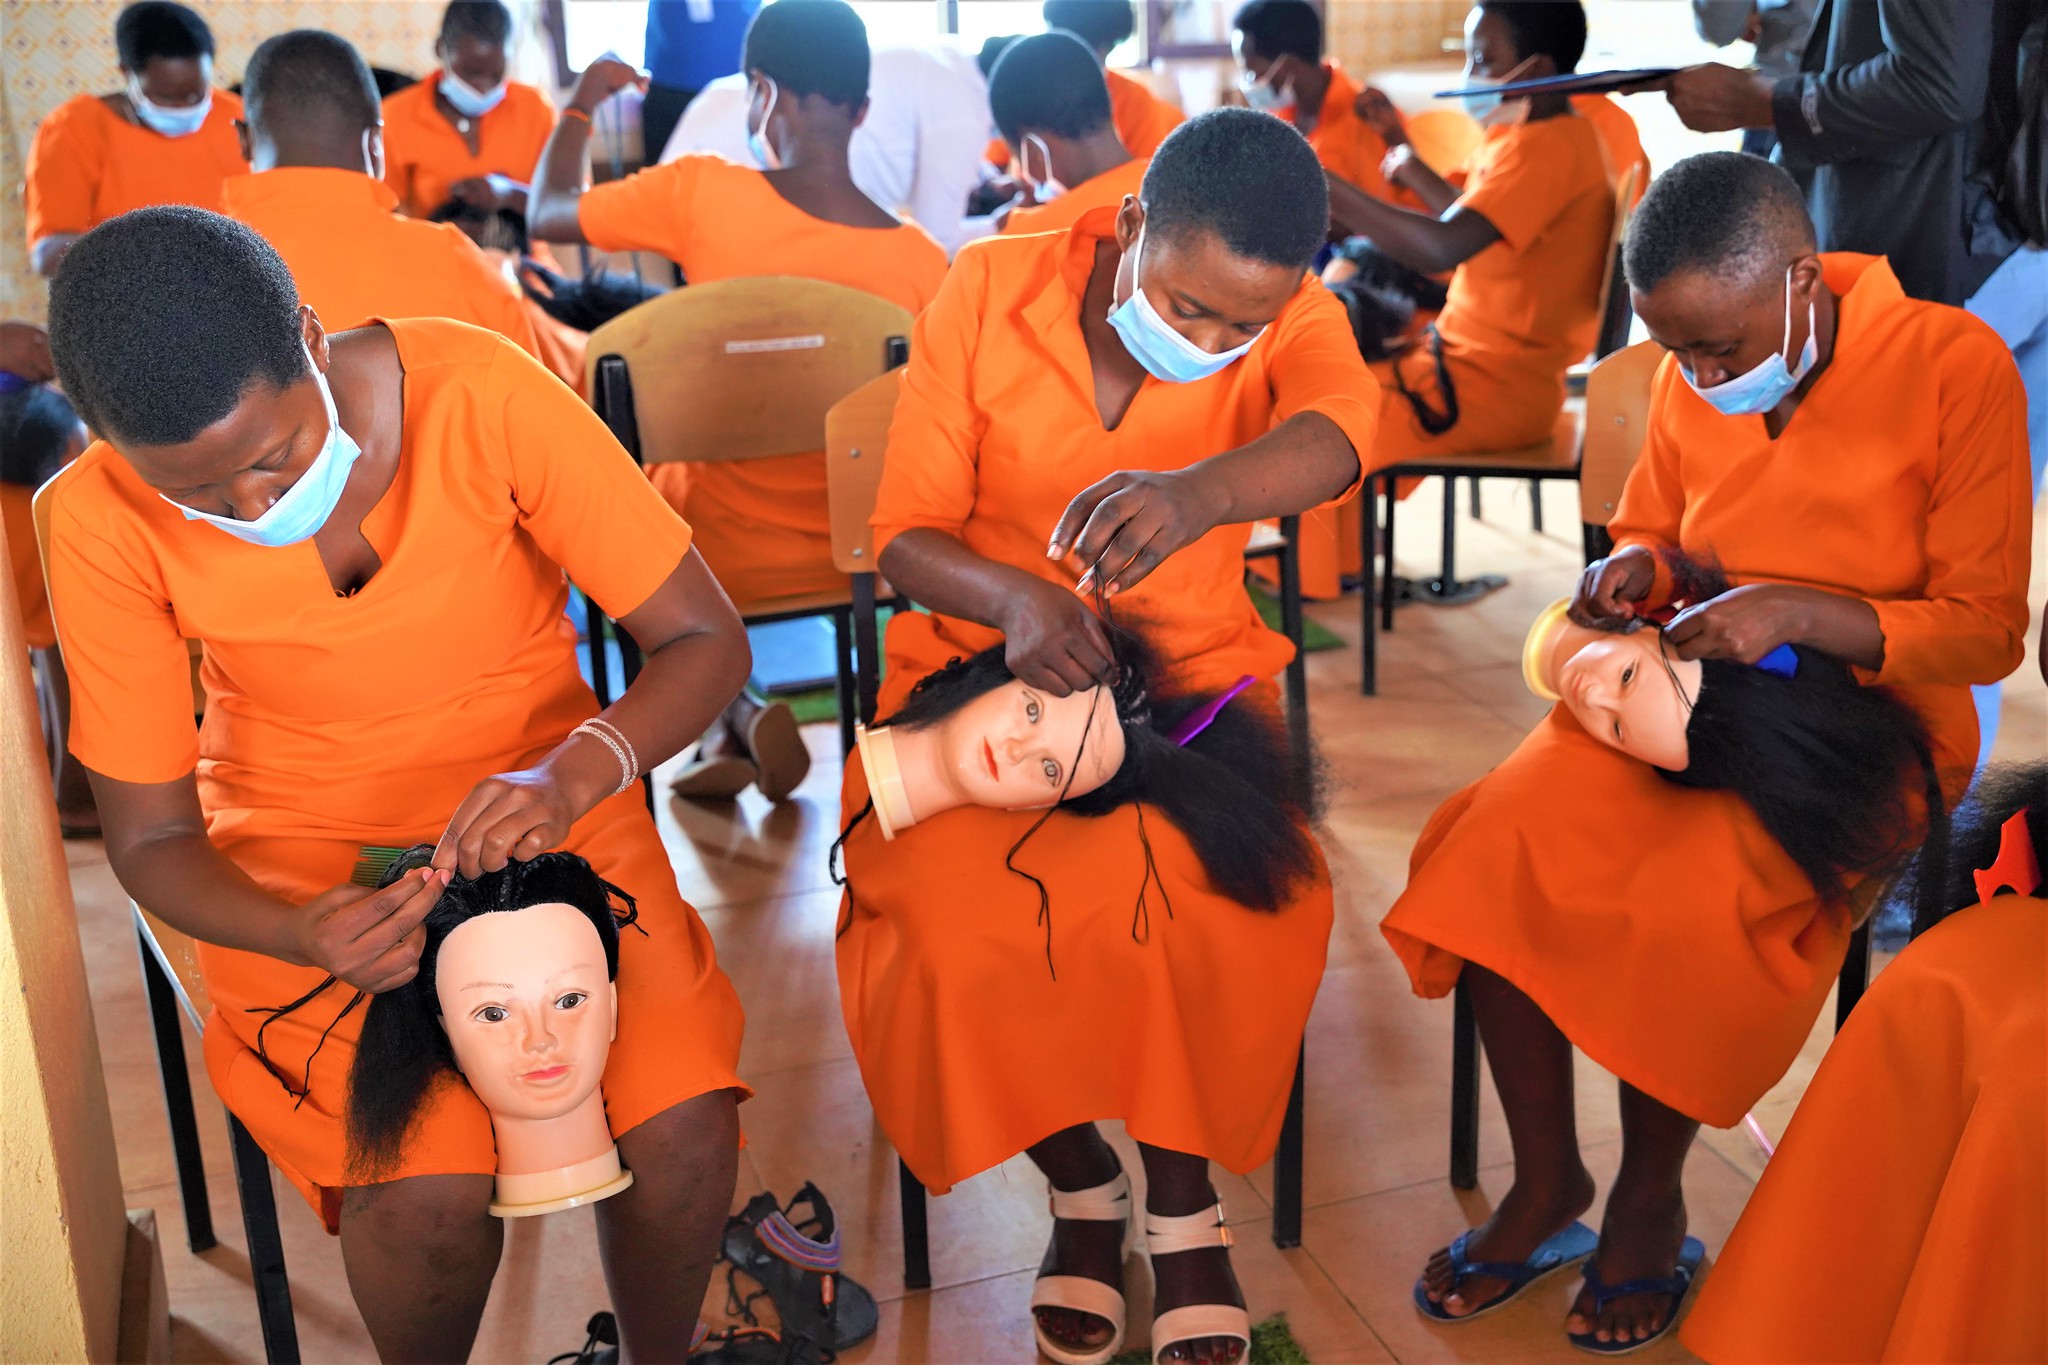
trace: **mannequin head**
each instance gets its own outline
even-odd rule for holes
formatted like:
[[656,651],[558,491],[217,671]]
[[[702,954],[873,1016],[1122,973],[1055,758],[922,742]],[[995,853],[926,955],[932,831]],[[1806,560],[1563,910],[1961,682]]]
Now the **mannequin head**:
[[[1721,659],[1680,661],[1656,625],[1636,623],[1618,633],[1590,630],[1564,621],[1561,602],[1540,617],[1524,651],[1525,676],[1539,695],[1562,701],[1592,738],[1651,764],[1663,778],[1678,785],[1732,791],[1743,799],[1824,896],[1839,897],[1849,876],[1887,868],[1918,844],[1923,834],[1945,826],[1941,792],[1918,713],[1884,689],[1862,686],[1841,659],[1797,645],[1776,669]],[[1667,553],[1679,604],[1696,604],[1728,591],[1726,576],[1714,564]]]
[[[604,880],[578,855],[555,852],[472,879],[455,876],[423,923],[425,941],[414,979],[371,1000],[351,1072],[347,1122],[350,1178],[370,1181],[395,1164],[411,1121],[436,1083],[464,1078],[495,1117],[538,1121],[562,1116],[586,1102],[598,1085],[615,1027],[619,929],[635,920],[634,900]],[[423,843],[394,861],[383,878],[384,885],[429,862],[434,848]]]

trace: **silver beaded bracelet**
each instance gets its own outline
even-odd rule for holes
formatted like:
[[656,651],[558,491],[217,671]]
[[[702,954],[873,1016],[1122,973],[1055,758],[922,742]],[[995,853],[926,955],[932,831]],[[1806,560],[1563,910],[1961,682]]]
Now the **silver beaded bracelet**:
[[587,733],[598,739],[612,750],[622,769],[622,780],[612,795],[618,795],[628,790],[639,777],[640,768],[636,753],[630,741],[618,727],[599,717],[594,717],[581,723],[571,731],[572,735]]

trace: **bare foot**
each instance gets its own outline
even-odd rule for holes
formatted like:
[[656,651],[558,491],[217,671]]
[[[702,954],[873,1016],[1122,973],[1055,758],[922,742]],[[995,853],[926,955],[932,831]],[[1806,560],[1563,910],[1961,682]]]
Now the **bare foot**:
[[[1602,1282],[1612,1286],[1634,1278],[1667,1278],[1674,1274],[1687,1226],[1681,1190],[1676,1188],[1636,1193],[1618,1186],[1610,1194],[1603,1219],[1599,1247],[1592,1262]],[[1582,1287],[1565,1322],[1568,1334],[1594,1334],[1600,1342],[1644,1341],[1663,1328],[1678,1304],[1668,1293],[1631,1294],[1611,1300],[1596,1318],[1592,1293]]]
[[[1123,1287],[1123,1223],[1114,1221],[1054,1219],[1052,1240],[1040,1267],[1040,1275],[1076,1275],[1100,1281],[1121,1292]],[[1039,1324],[1050,1338],[1070,1351],[1089,1352],[1107,1345],[1119,1327],[1098,1316],[1070,1308],[1041,1307],[1034,1310]]]
[[[1595,1193],[1593,1178],[1581,1165],[1569,1179],[1554,1188],[1540,1189],[1518,1181],[1503,1197],[1490,1218],[1469,1232],[1466,1249],[1467,1260],[1517,1263],[1526,1261],[1548,1239],[1568,1226],[1591,1206]],[[1430,1257],[1422,1276],[1426,1296],[1453,1317],[1463,1317],[1485,1307],[1507,1288],[1507,1281],[1476,1273],[1457,1283],[1447,1246]]]

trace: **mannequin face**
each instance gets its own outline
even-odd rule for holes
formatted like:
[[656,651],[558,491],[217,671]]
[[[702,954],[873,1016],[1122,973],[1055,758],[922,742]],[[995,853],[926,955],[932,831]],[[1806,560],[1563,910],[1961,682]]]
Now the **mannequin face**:
[[440,948],[436,983],[443,1019],[458,1064],[473,1090],[493,1114],[523,1119],[555,1119],[578,1107],[599,1084],[616,1024],[616,999],[599,934],[582,912],[564,903],[546,903],[518,911],[482,914],[452,930]]
[[1576,650],[1558,669],[1557,690],[1580,724],[1599,741],[1660,768],[1682,772],[1690,763],[1686,730],[1691,705],[1698,697],[1702,675],[1701,662],[1680,660],[1665,652],[1659,631],[1644,629],[1622,634],[1599,634]]
[[1114,775],[1124,759],[1124,737],[1107,690],[1099,688],[1058,698],[1014,680],[973,700],[934,726],[942,770],[966,803],[1005,809],[1049,807],[1065,796],[1080,796],[1098,789]]

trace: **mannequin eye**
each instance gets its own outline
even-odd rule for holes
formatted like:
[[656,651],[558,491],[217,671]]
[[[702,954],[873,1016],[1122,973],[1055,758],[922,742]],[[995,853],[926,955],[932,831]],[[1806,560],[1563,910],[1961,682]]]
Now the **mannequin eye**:
[[1025,712],[1028,722],[1032,724],[1038,723],[1042,714],[1042,709],[1037,697],[1027,693],[1025,697]]
[[1043,770],[1047,779],[1052,785],[1057,786],[1060,779],[1060,772],[1059,765],[1051,759],[1044,759],[1042,765]]
[[494,1005],[487,1005],[476,1011],[472,1017],[479,1022],[490,1023],[502,1022],[509,1017],[509,1013],[502,1006]]
[[1625,668],[1621,678],[1621,682],[1624,687],[1631,683],[1636,670],[1636,665],[1632,663]]
[[586,993],[580,992],[569,992],[558,999],[555,1003],[557,1010],[572,1010],[578,1007],[586,1001],[588,997]]

